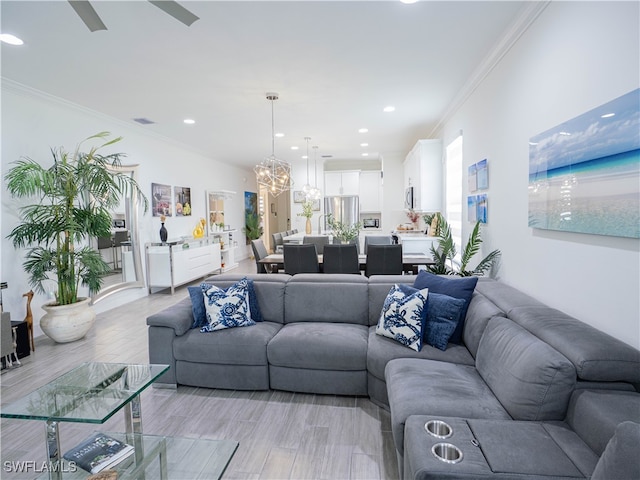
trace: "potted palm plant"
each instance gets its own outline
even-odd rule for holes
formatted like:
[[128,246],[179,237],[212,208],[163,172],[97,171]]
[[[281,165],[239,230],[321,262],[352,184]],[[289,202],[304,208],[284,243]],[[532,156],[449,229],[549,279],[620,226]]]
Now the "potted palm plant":
[[[46,293],[45,284],[51,280],[57,284],[55,300],[42,306],[47,313],[39,320],[43,332],[57,342],[69,342],[84,337],[94,323],[95,313],[90,306],[90,297],[79,297],[80,286],[88,287],[89,296],[99,291],[103,282],[102,276],[111,269],[91,243],[91,238],[111,236],[112,218],[110,211],[118,205],[123,195],[135,195],[148,209],[148,202],[135,180],[128,175],[118,171],[123,154],[117,153],[102,155],[99,151],[120,141],[121,137],[109,139],[109,132],[101,132],[81,142],[72,153],[61,148],[52,149],[53,163],[48,169],[32,159],[24,157],[15,162],[5,177],[8,190],[12,197],[34,202],[20,207],[20,223],[8,235],[15,248],[28,248],[23,266],[33,289],[40,293]],[[91,147],[86,153],[79,150],[85,141],[103,140],[102,145]]]
[[431,253],[435,263],[426,267],[430,272],[436,274],[443,274],[463,276],[469,276],[476,275],[481,276],[488,272],[500,258],[501,254],[500,250],[495,250],[491,252],[480,261],[475,268],[470,269],[469,264],[471,260],[479,251],[482,243],[480,221],[476,222],[460,257],[460,264],[456,269],[454,266],[454,259],[457,253],[450,226],[440,213],[435,213],[437,235],[439,238],[437,247],[431,245]]

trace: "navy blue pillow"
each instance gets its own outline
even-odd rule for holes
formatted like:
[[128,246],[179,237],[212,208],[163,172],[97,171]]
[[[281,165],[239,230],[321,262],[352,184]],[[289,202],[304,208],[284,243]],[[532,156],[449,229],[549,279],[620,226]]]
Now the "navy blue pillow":
[[[192,309],[194,321],[193,322],[191,328],[200,328],[208,324],[205,307],[203,291],[201,287],[202,284],[198,286],[189,286],[188,290],[192,304]],[[251,314],[251,319],[256,322],[262,322],[263,320],[258,303],[253,280],[247,279],[249,295],[249,306]]]
[[188,289],[192,305],[193,319],[194,319],[191,328],[198,328],[202,327],[208,323],[207,321],[204,300],[204,295],[202,290],[200,286],[189,286]]
[[461,317],[455,330],[450,340],[453,343],[462,343],[462,334],[467,311],[470,302],[479,277],[459,277],[455,278],[435,275],[425,271],[420,271],[416,278],[413,287],[419,289],[429,288],[429,293],[437,293],[447,295],[459,299],[465,300],[465,305],[461,313]]
[[424,342],[441,350],[446,350],[448,344],[455,330],[458,325],[464,308],[466,304],[464,300],[455,298],[450,296],[436,293],[429,291],[428,298],[428,302],[427,317],[424,332]]

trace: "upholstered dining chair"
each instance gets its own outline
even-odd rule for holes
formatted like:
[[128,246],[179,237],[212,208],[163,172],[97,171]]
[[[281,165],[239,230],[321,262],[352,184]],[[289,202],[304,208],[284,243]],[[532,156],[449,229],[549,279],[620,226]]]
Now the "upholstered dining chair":
[[323,263],[323,273],[335,273],[360,274],[358,252],[355,244],[329,244],[324,246]]
[[389,245],[393,244],[391,235],[366,235],[364,238],[364,253],[367,254],[368,246],[373,244],[384,245]]
[[272,234],[272,246],[274,253],[281,253],[282,251],[283,241],[283,237],[282,232],[280,232]]
[[283,244],[284,256],[284,269],[286,274],[294,275],[300,273],[319,273],[319,267],[317,250],[315,244]]
[[302,244],[315,244],[316,248],[318,254],[323,254],[325,245],[329,244],[329,237],[325,235],[304,235]]
[[384,275],[403,274],[402,245],[377,245],[373,244],[368,246],[368,250],[366,260],[365,275],[368,277],[372,275]]
[[260,260],[264,258],[268,255],[266,248],[262,239],[254,239],[256,240],[251,240],[251,244],[254,257],[256,262],[257,273],[272,273],[272,266],[259,263],[259,259]]

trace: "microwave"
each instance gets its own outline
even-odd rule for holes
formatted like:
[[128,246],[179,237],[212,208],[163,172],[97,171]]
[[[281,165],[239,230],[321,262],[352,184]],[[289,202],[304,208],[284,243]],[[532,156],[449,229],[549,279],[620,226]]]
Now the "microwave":
[[413,209],[414,207],[414,187],[407,187],[405,191],[404,205],[406,209]]
[[379,228],[379,219],[376,219],[371,218],[367,219],[363,219],[363,228]]

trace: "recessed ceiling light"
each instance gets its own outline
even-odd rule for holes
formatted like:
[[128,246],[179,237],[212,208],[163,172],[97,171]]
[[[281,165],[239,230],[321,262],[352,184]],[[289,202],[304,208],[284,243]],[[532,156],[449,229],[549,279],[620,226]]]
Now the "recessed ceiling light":
[[303,155],[301,158],[307,160],[305,159],[310,158],[306,155]]
[[275,137],[280,138],[284,137],[285,135],[282,133],[277,133],[276,132]]
[[610,113],[602,115],[601,114],[601,118],[609,118],[615,116],[615,113]]
[[383,111],[387,113],[395,111],[395,107],[390,105],[385,107],[384,107]]
[[366,128],[361,128],[357,131],[360,133],[367,133],[368,131],[368,129]]
[[291,150],[297,150],[300,148],[297,146],[291,146]]
[[360,146],[362,147],[366,147],[370,144],[366,143],[361,143]]
[[195,121],[195,120],[188,118],[186,119],[185,119],[182,121],[186,124],[190,124],[189,125],[197,123]]
[[0,41],[4,42],[11,45],[23,45],[24,42],[19,38],[11,34],[9,34],[3,33],[5,34],[0,34]]
[[407,4],[412,4],[417,3],[418,0],[399,0],[402,2],[400,3]]
[[360,154],[364,157],[368,156],[369,154],[365,152],[365,153]]

